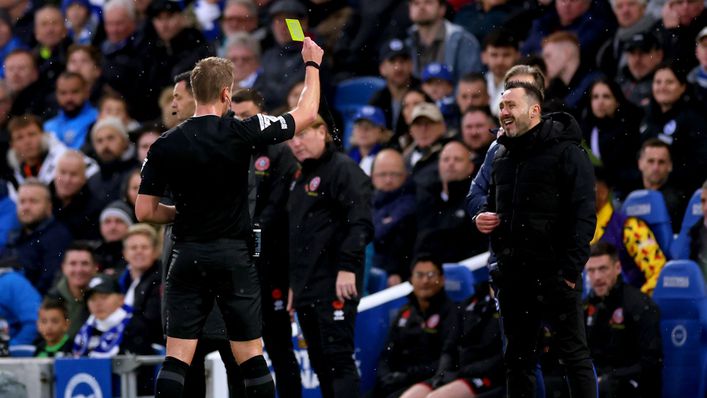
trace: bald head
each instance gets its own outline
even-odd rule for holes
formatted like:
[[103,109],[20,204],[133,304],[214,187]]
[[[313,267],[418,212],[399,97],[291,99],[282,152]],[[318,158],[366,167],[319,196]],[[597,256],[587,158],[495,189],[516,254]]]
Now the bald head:
[[372,172],[372,181],[376,190],[386,192],[390,192],[400,188],[405,182],[407,174],[403,157],[398,151],[391,149],[386,149],[379,152],[374,161]]
[[446,183],[453,181],[460,181],[466,179],[473,173],[474,167],[471,157],[471,152],[465,145],[457,141],[452,141],[444,146],[439,158],[439,169],[440,179]]
[[85,177],[86,168],[83,155],[77,151],[73,150],[67,150],[58,160],[56,169],[54,182],[57,196],[62,200],[69,200],[80,192],[86,182],[86,175]]

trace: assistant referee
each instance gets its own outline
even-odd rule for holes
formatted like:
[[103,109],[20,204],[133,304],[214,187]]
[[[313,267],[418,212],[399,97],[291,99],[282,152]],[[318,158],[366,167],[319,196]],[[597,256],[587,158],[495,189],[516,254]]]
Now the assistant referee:
[[[319,67],[324,51],[308,38],[303,43],[302,56],[306,66],[305,86],[296,108],[284,115],[276,117],[259,114],[243,121],[224,116],[230,107],[233,82],[233,64],[228,60],[212,57],[199,61],[191,73],[192,88],[196,104],[195,115],[162,135],[151,147],[142,169],[142,181],[136,203],[136,215],[141,222],[174,223],[173,232],[174,247],[164,295],[166,311],[167,354],[156,383],[156,397],[181,397],[186,372],[193,357],[201,330],[215,300],[223,314],[233,354],[241,368],[248,397],[274,397],[274,384],[262,355],[260,294],[256,271],[250,259],[248,240],[251,234],[247,195],[248,171],[252,147],[285,141],[311,124],[316,117],[320,98]],[[162,205],[159,201],[167,185],[172,190],[175,206]]]

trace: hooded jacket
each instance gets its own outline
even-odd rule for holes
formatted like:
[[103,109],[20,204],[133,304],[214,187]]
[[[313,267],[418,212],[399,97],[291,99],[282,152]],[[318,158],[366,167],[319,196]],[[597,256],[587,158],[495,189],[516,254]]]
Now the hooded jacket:
[[500,147],[494,159],[488,201],[485,210],[496,212],[500,219],[500,224],[491,234],[492,247],[498,258],[499,267],[504,279],[510,277],[520,280],[530,277],[543,279],[558,276],[571,281],[576,281],[589,256],[589,244],[594,234],[596,219],[593,169],[588,156],[580,146],[582,134],[577,122],[571,115],[564,113],[553,113],[542,117],[540,123],[519,137],[502,136],[498,140]]

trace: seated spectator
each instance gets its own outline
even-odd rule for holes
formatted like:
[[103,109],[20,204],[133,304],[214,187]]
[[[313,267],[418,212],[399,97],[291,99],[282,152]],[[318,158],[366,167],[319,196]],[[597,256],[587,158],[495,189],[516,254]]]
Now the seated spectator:
[[86,144],[90,126],[95,122],[98,115],[97,109],[90,104],[88,86],[81,74],[69,72],[63,72],[56,81],[56,97],[60,112],[55,117],[48,120],[44,123],[44,130],[54,136],[68,147],[72,149],[80,149]]
[[62,0],[61,5],[61,10],[64,15],[66,20],[67,34],[72,43],[80,45],[90,45],[93,41],[97,33],[100,20],[99,14],[93,9],[89,0]]
[[626,195],[632,182],[638,177],[638,171],[634,160],[640,146],[640,139],[639,126],[642,116],[642,110],[626,100],[617,84],[605,78],[599,78],[591,86],[588,92],[589,99],[585,101],[588,105],[581,123],[584,141],[592,157],[607,171],[607,175],[610,179],[610,185]]
[[[14,50],[24,46],[18,37],[13,34],[13,21],[7,10],[3,9],[0,12],[0,31],[5,32],[0,37],[0,64],[4,64],[4,61],[7,55]],[[5,79],[5,73],[4,68],[0,70],[0,79]]]
[[[266,37],[267,33],[267,29],[259,26],[257,5],[250,0],[227,0],[224,6],[221,14],[220,29],[220,33],[213,43],[216,46],[218,55],[222,57],[227,57],[226,43],[229,37],[242,33],[248,34],[258,42],[262,42]],[[200,8],[198,5],[195,10],[201,26],[208,30],[208,23],[204,24],[203,21],[205,18],[201,16]]]
[[460,26],[452,23],[445,19],[445,15],[447,8],[446,2],[438,0],[414,0],[409,2],[409,16],[414,25],[409,29],[406,43],[411,48],[414,76],[420,76],[425,67],[432,62],[447,65],[452,75],[452,79],[455,84],[464,74],[471,72],[480,72],[482,68],[479,42],[475,37]]
[[46,185],[35,179],[29,179],[18,188],[17,213],[21,225],[20,229],[12,232],[7,245],[8,252],[16,255],[26,277],[42,296],[50,289],[60,268],[60,264],[65,248],[71,243],[71,235],[67,228],[53,217],[50,192]]
[[251,88],[258,87],[263,83],[261,77],[263,69],[260,62],[261,54],[261,47],[257,40],[245,32],[238,32],[228,37],[225,44],[226,51],[224,57],[232,61],[234,68],[234,88]]
[[127,204],[128,208],[132,210],[131,214],[133,222],[137,224],[137,219],[134,211],[135,205],[136,200],[141,180],[140,168],[135,168],[127,177],[124,182],[123,186],[121,189],[121,196],[120,200]]
[[58,283],[49,291],[48,296],[62,302],[67,311],[69,323],[67,333],[71,340],[89,316],[87,306],[84,297],[90,281],[97,274],[98,270],[92,247],[88,243],[80,241],[76,241],[67,247],[61,265],[62,276]]
[[151,355],[155,353],[154,345],[164,346],[161,316],[161,300],[160,296],[161,282],[160,264],[157,259],[160,253],[158,238],[154,228],[146,224],[135,224],[129,228],[126,236],[123,241],[123,255],[128,265],[126,269],[120,278],[121,290],[125,297],[124,303],[132,308],[133,316],[125,331],[125,338],[122,345],[124,351],[136,354]]
[[478,41],[483,43],[489,33],[502,26],[513,15],[515,10],[513,4],[507,0],[481,0],[477,2],[472,2],[460,8],[454,18],[454,23],[458,24],[475,36]]
[[132,308],[124,304],[124,297],[116,280],[109,276],[99,274],[91,279],[86,292],[85,299],[88,304],[90,315],[75,337],[72,351],[74,356],[85,356],[95,358],[109,358],[120,354],[125,331],[132,318]]
[[51,298],[45,298],[42,302],[39,311],[37,323],[37,328],[42,339],[35,346],[34,357],[43,358],[57,358],[70,355],[72,351],[72,341],[68,332],[70,324],[70,319],[66,307],[62,301]]
[[444,144],[444,139],[447,129],[443,116],[438,107],[431,103],[421,103],[414,107],[411,118],[410,134],[413,140],[412,146],[406,151],[405,155],[406,167],[412,175],[413,180],[418,187],[431,184],[438,180],[438,164],[439,155]]
[[618,28],[613,36],[602,45],[597,54],[596,58],[599,69],[606,75],[610,77],[615,76],[617,71],[626,65],[626,61],[624,51],[626,43],[630,41],[634,35],[641,34],[645,34],[651,31],[656,22],[652,14],[646,11],[648,0],[614,0],[610,2],[614,14],[618,23]]
[[103,73],[101,65],[102,59],[102,55],[98,49],[89,45],[75,45],[69,46],[67,57],[66,71],[80,74],[84,79],[88,93],[88,97],[92,105],[97,105],[105,89],[107,89],[103,81]]
[[665,51],[665,58],[671,60],[682,63],[686,68],[693,68],[696,64],[693,43],[698,34],[707,24],[707,10],[704,2],[697,1],[677,0],[667,0],[664,5],[661,14],[662,18],[656,26],[656,28],[663,42]]
[[505,374],[503,365],[502,344],[499,314],[496,308],[496,303],[487,282],[475,286],[475,294],[462,302],[458,308],[454,326],[445,340],[439,367],[435,376],[410,388],[403,394],[401,398],[466,398],[470,397],[501,398],[504,394]]
[[49,186],[52,196],[52,208],[54,217],[68,228],[75,240],[96,240],[100,237],[98,225],[98,220],[103,204],[89,188],[87,184],[85,156],[76,150],[68,150],[62,154],[57,162],[54,181]]
[[647,110],[642,123],[645,128],[641,130],[644,139],[657,137],[669,145],[675,168],[672,181],[679,187],[687,191],[694,191],[707,177],[707,122],[703,105],[690,100],[685,72],[674,63],[664,63],[657,67],[654,77],[651,102]]
[[381,109],[371,106],[365,106],[352,117],[354,122],[351,140],[352,147],[348,152],[348,156],[358,163],[366,175],[371,175],[371,169],[374,158],[388,140],[389,136],[385,123],[384,115]]
[[377,107],[383,110],[386,122],[386,126],[390,126],[392,131],[397,131],[398,123],[402,113],[402,103],[403,97],[409,88],[419,86],[419,81],[412,76],[412,62],[410,56],[410,50],[400,39],[392,39],[384,44],[379,51],[379,73],[386,81],[386,87],[376,93],[370,101],[369,104]]
[[158,123],[149,123],[137,129],[129,132],[129,138],[136,148],[136,159],[138,164],[142,165],[146,157],[150,147],[160,136],[164,132],[168,129]]
[[592,245],[590,256],[585,268],[590,287],[589,295],[585,301],[585,322],[587,333],[587,340],[597,375],[600,397],[660,397],[661,385],[662,351],[660,333],[659,310],[656,304],[647,296],[634,287],[624,283],[621,274],[622,268],[615,247],[608,243],[602,242]]
[[59,75],[63,71],[66,60],[66,52],[71,41],[67,36],[67,31],[64,22],[64,17],[59,6],[48,4],[42,6],[36,10],[34,20],[34,35],[37,43],[34,49],[34,53],[38,63],[40,80],[49,86],[53,85]]
[[45,184],[49,184],[54,179],[56,164],[60,155],[66,150],[65,146],[51,135],[44,133],[41,120],[34,115],[14,116],[8,124],[10,143],[10,150],[7,155],[7,160],[17,184],[21,184],[25,179],[35,177]]
[[699,65],[692,69],[688,75],[687,81],[694,86],[696,98],[704,104],[707,100],[707,26],[701,30],[696,39],[696,47],[695,52]]
[[373,397],[397,397],[414,384],[425,380],[433,376],[437,370],[445,338],[451,333],[456,317],[455,307],[444,290],[444,274],[442,264],[430,257],[420,257],[414,263],[410,280],[414,291],[408,295],[408,303],[400,309],[392,323],[387,342],[379,360]]
[[100,172],[89,178],[88,185],[96,194],[99,200],[105,203],[120,199],[120,189],[125,179],[132,169],[138,166],[135,156],[135,149],[129,140],[126,127],[121,120],[114,117],[108,117],[98,121],[91,130],[91,140],[96,153],[96,158],[100,167]]
[[99,110],[98,120],[100,120],[111,117],[118,118],[129,131],[133,131],[142,125],[135,120],[134,120],[128,112],[128,106],[125,99],[119,95],[109,90],[100,97],[98,104],[98,112]]
[[489,89],[484,75],[480,73],[471,73],[466,75],[462,76],[456,87],[456,92],[455,96],[456,102],[461,112],[463,112],[471,106],[480,107],[489,107],[490,105]]
[[556,2],[540,17],[534,20],[530,31],[521,49],[521,53],[525,55],[540,53],[541,47],[546,37],[558,31],[566,31],[574,34],[577,38],[582,52],[581,58],[587,60],[594,60],[597,52],[600,47],[614,32],[616,25],[616,20],[605,3],[588,0],[582,0],[574,1],[564,0]]
[[372,198],[374,233],[373,245],[374,249],[374,255],[373,266],[384,269],[388,274],[388,286],[396,285],[408,279],[415,237],[415,187],[405,168],[404,159],[400,153],[392,149],[385,149],[378,153],[372,166],[372,182],[375,189]]
[[465,201],[471,182],[471,176],[474,170],[474,165],[471,160],[471,152],[460,141],[449,141],[440,152],[438,163],[439,182],[417,186],[417,232],[416,253],[427,252],[438,253],[437,257],[443,262],[458,262],[488,249],[488,240],[482,235],[474,230],[471,218],[465,211]]
[[[548,86],[545,91],[545,107],[566,111],[578,115],[584,105],[585,95],[593,81],[600,77],[599,73],[589,71],[589,63],[580,57],[580,43],[575,35],[568,32],[560,31],[547,36],[544,40],[542,46],[542,56],[547,67]],[[588,0],[577,0],[581,2]]]
[[617,75],[616,80],[620,86],[626,98],[633,104],[644,108],[649,105],[652,94],[653,76],[656,68],[664,59],[662,47],[658,40],[653,33],[648,32],[634,35],[624,44],[624,55],[626,59],[626,65],[620,69]]
[[484,161],[486,154],[496,137],[492,131],[498,128],[496,120],[491,114],[487,107],[482,108],[471,106],[463,113],[461,123],[461,140],[471,151],[474,168],[473,176],[477,173]]
[[102,238],[101,244],[95,251],[96,261],[101,272],[111,275],[120,275],[127,265],[123,257],[123,239],[126,237],[129,227],[133,225],[132,211],[127,204],[119,200],[111,203],[104,208],[100,215],[100,231]]
[[[37,336],[37,315],[41,298],[37,291],[17,269],[17,258],[6,256],[0,263],[0,333],[9,336],[9,342],[0,341],[0,356],[26,356],[34,350],[29,348]],[[8,343],[6,347],[1,346]]]
[[51,114],[51,108],[49,107],[48,90],[40,79],[39,71],[37,61],[31,51],[17,48],[6,55],[3,66],[5,73],[5,80],[10,91],[13,97],[13,102],[10,111],[10,115],[17,116],[27,114],[33,114],[45,117]]
[[451,131],[447,133],[452,136],[456,130],[459,123],[459,109],[455,103],[454,92],[454,87],[451,74],[446,65],[435,63],[431,63],[424,68],[421,78],[423,91],[432,99],[443,114],[446,124]]
[[401,117],[396,127],[397,129],[394,136],[394,144],[397,144],[404,152],[412,143],[410,135],[410,127],[412,123],[412,116],[414,108],[419,104],[424,102],[431,103],[434,101],[419,88],[411,88],[404,93],[401,106],[402,106]]
[[499,28],[489,33],[483,41],[482,61],[488,70],[485,75],[490,101],[491,114],[498,116],[499,112],[499,105],[504,87],[504,78],[509,69],[520,59],[519,44],[518,40],[513,32],[502,28]]
[[707,181],[702,185],[701,200],[702,217],[690,230],[689,236],[690,238],[690,259],[698,263],[703,273],[706,283],[707,281]]

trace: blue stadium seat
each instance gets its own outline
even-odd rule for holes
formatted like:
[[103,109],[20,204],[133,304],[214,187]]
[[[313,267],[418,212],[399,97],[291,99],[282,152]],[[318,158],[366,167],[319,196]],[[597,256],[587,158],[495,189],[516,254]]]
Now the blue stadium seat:
[[670,262],[663,268],[652,297],[660,308],[661,314],[661,332],[664,356],[663,383],[663,398],[682,397],[701,398],[705,396],[707,380],[707,298],[703,276],[697,264],[689,260],[675,260]]
[[459,264],[444,264],[443,266],[445,277],[445,291],[452,300],[456,302],[460,302],[474,294],[474,281],[471,271],[466,266]]
[[622,210],[627,217],[636,217],[646,222],[654,234],[658,243],[666,257],[670,260],[670,250],[673,239],[671,220],[663,196],[659,191],[651,190],[638,190],[630,193],[624,202]]
[[368,285],[367,289],[369,294],[375,293],[385,289],[387,286],[388,273],[384,270],[376,267],[371,267],[369,271],[368,278]]
[[385,87],[385,80],[378,77],[360,77],[345,80],[337,85],[335,94],[334,107],[341,112],[345,107],[367,105],[375,93]]
[[701,195],[702,189],[700,188],[695,191],[688,204],[683,218],[680,231],[671,247],[671,257],[674,259],[689,259],[690,247],[689,231],[699,220],[703,216],[701,205]]

